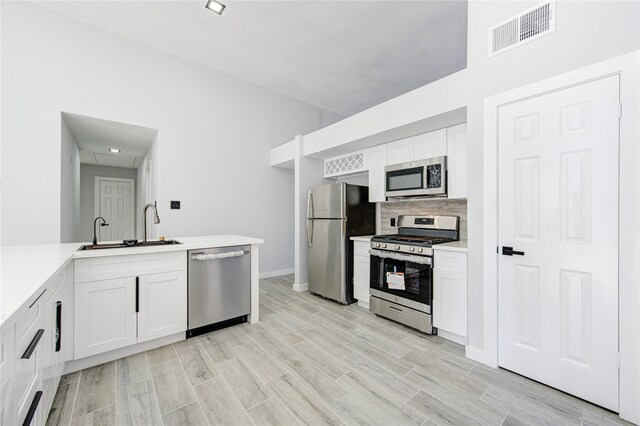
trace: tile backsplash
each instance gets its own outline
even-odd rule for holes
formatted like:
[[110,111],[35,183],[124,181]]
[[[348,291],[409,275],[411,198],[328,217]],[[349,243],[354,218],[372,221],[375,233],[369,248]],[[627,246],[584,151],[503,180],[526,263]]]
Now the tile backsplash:
[[397,232],[397,227],[390,226],[390,218],[396,218],[401,215],[413,215],[417,216],[424,215],[451,215],[460,217],[460,239],[467,240],[467,199],[457,199],[453,200],[445,199],[429,199],[427,200],[411,201],[389,202],[381,203],[381,229],[383,234],[391,234]]

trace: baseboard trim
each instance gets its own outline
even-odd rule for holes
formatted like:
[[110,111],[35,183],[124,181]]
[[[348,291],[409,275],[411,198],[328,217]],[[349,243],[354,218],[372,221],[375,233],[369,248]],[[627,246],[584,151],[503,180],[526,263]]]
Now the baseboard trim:
[[260,279],[273,277],[291,274],[295,273],[294,272],[294,268],[292,267],[293,268],[288,268],[284,269],[260,273],[259,276]]
[[466,337],[440,329],[438,329],[438,336],[439,336],[445,339],[464,346],[467,347],[467,345],[468,341]]
[[186,333],[184,332],[177,333],[149,341],[140,343],[122,348],[99,354],[75,360],[65,362],[64,374],[70,373],[88,368],[112,361],[142,352],[160,347],[186,339]]
[[309,289],[309,284],[307,283],[299,284],[295,284],[294,282],[293,286],[293,290],[297,292],[301,292],[308,291]]
[[490,361],[487,361],[487,357],[484,350],[471,346],[466,346],[465,350],[465,354],[467,358],[488,366],[494,368],[498,368],[497,364]]

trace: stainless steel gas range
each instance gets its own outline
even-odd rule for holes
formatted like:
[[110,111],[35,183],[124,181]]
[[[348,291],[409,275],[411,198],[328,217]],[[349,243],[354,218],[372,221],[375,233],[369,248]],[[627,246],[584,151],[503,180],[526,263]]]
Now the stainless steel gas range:
[[429,334],[437,334],[437,330],[432,325],[433,273],[433,252],[432,245],[459,240],[459,218],[455,216],[399,216],[398,221],[398,234],[388,235],[376,235],[371,240],[370,310],[379,315],[404,324]]

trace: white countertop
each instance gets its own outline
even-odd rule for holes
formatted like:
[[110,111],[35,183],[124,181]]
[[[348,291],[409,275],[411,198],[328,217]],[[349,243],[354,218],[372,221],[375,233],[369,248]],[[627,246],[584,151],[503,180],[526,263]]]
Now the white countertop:
[[367,236],[358,236],[350,237],[350,240],[355,241],[359,241],[370,242],[370,241],[373,236],[374,235],[371,235]]
[[239,245],[262,244],[264,240],[255,238],[236,235],[221,235],[217,236],[206,236],[175,238],[180,244],[161,246],[155,246],[77,251],[80,246],[91,243],[79,243],[15,246],[4,246],[0,248],[0,324],[11,317],[15,312],[45,284],[47,280],[60,271],[73,259],[149,253],[169,251],[182,251],[197,249],[223,247]]
[[464,252],[468,252],[468,244],[467,240],[461,240],[459,241],[455,241],[446,243],[436,244],[432,246],[433,250],[450,251]]

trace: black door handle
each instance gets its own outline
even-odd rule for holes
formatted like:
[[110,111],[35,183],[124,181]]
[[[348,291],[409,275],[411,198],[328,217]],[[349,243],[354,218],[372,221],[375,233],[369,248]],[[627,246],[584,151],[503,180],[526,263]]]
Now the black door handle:
[[56,329],[55,348],[55,352],[59,352],[61,350],[62,326],[62,302],[57,300],[56,305]]
[[136,299],[135,300],[135,312],[138,313],[139,311],[139,278],[137,275],[135,282],[136,287],[135,292]]
[[24,421],[22,426],[30,426],[32,422],[34,417],[43,393],[42,391],[37,391],[35,394]]
[[502,254],[508,256],[518,255],[522,256],[526,253],[522,251],[514,251],[512,247],[503,246],[502,249]]

